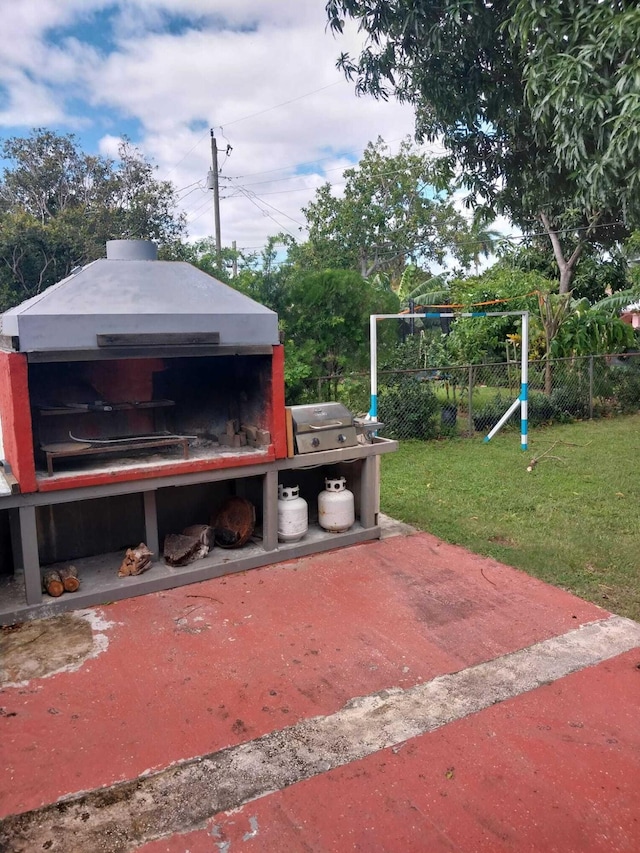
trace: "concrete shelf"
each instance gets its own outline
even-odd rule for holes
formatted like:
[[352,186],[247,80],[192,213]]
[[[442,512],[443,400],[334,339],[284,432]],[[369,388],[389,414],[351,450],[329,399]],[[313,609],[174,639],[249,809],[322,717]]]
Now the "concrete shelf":
[[[380,454],[396,450],[396,442],[377,438],[372,444],[219,471],[155,478],[132,483],[72,489],[60,492],[0,497],[0,513],[9,516],[14,557],[12,571],[0,574],[0,623],[5,625],[193,583],[380,537],[378,518]],[[109,542],[102,519],[111,513],[126,515],[131,526],[129,548],[143,540],[154,554],[160,555],[164,536],[181,528],[180,513],[192,523],[198,508],[228,494],[244,494],[256,504],[257,520],[256,535],[239,549],[213,548],[208,556],[179,569],[167,566],[160,556],[144,574],[120,579],[117,574],[125,549],[103,546]],[[347,532],[336,534],[325,531],[317,525],[316,498],[323,485],[325,476],[346,476],[355,497],[356,522]],[[299,542],[281,543],[277,538],[278,482],[299,484],[309,504],[309,531]],[[47,524],[53,524],[53,531],[68,524],[95,530],[102,547],[96,548],[88,533],[79,546],[82,556],[57,560]],[[41,574],[46,569],[72,563],[77,567],[81,582],[80,590],[54,598],[41,591]],[[83,514],[83,525],[77,524],[77,514]]]

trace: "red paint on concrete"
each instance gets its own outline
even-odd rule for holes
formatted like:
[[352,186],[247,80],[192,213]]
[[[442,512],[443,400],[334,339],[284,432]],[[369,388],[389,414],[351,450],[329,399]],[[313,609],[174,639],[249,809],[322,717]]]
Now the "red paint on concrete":
[[373,542],[104,606],[98,610],[108,622],[108,650],[81,665],[78,671],[32,680],[27,686],[4,689],[0,702],[9,716],[0,716],[0,733],[5,769],[0,815],[29,810],[71,793],[134,778],[144,772],[250,740],[308,717],[334,713],[351,698],[394,686],[407,687],[524,647],[606,616],[603,610],[494,561],[445,544],[427,534]]
[[267,397],[269,408],[269,419],[271,424],[272,440],[275,452],[275,458],[279,459],[286,458],[287,454],[285,407],[284,358],[284,346],[278,345],[273,347],[273,355],[271,363],[271,392]]
[[163,477],[229,468],[240,468],[251,465],[258,465],[274,461],[275,457],[272,444],[265,450],[258,453],[245,453],[241,455],[214,457],[207,459],[194,459],[149,465],[118,470],[109,470],[64,476],[57,476],[53,479],[45,475],[38,477],[38,492],[49,492],[72,488],[82,488],[115,483],[152,479]]
[[229,849],[249,853],[374,851],[378,853],[450,853],[636,853],[640,848],[640,815],[637,808],[640,791],[640,652],[635,650],[422,736],[255,801],[234,812],[215,816],[204,830],[143,845],[138,853],[205,853],[229,842]]
[[0,351],[0,416],[2,424],[2,442],[4,450],[4,457],[9,463],[23,493],[36,491],[36,483],[31,413],[29,400],[27,359],[25,354],[21,353]]

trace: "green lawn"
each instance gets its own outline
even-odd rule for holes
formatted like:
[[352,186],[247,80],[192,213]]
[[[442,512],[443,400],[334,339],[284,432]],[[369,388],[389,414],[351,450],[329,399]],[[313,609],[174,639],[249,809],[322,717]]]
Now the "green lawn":
[[[486,445],[480,438],[401,443],[399,452],[382,456],[381,509],[389,515],[477,553],[490,556],[568,590],[617,613],[640,620],[640,415],[536,429],[530,436],[529,451],[520,450],[518,432],[500,434]],[[530,472],[526,470],[532,459],[547,451]]]

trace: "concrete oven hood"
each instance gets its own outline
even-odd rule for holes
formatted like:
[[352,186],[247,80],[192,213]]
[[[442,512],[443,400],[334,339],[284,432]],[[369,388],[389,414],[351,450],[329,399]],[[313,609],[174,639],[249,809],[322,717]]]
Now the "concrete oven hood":
[[107,258],[98,260],[80,269],[42,293],[5,312],[1,317],[1,335],[11,339],[11,348],[26,352],[100,351],[105,355],[115,349],[207,346],[256,348],[279,343],[277,314],[188,263],[157,260],[156,245],[147,241],[119,240],[107,242]]

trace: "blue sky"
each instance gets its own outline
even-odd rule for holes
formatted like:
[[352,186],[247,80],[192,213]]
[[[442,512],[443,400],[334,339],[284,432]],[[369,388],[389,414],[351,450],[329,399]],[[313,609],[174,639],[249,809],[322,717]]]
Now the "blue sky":
[[283,230],[303,238],[301,207],[308,203],[318,185],[330,179],[339,194],[342,170],[358,160],[368,142],[382,136],[393,150],[413,128],[413,114],[409,107],[358,97],[334,65],[341,51],[358,49],[359,37],[353,28],[338,40],[326,31],[324,0],[297,0],[289,3],[259,0],[0,0],[0,139],[27,135],[34,126],[77,134],[84,150],[113,156],[123,135],[127,135],[156,166],[158,177],[171,180],[179,191],[192,239],[211,234],[213,225],[212,197],[204,182],[211,163],[210,128],[215,129],[221,167],[221,215],[223,244],[259,249],[269,236]]

